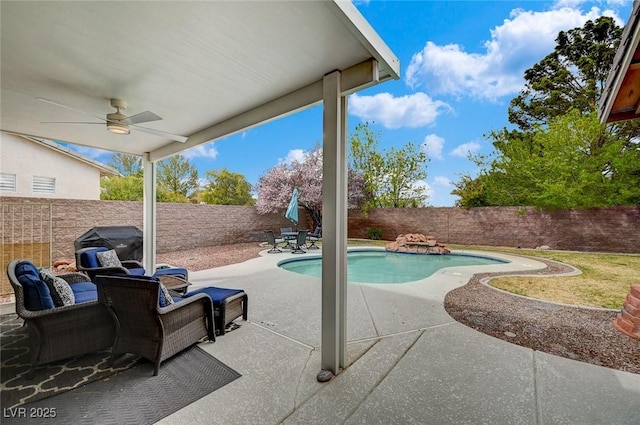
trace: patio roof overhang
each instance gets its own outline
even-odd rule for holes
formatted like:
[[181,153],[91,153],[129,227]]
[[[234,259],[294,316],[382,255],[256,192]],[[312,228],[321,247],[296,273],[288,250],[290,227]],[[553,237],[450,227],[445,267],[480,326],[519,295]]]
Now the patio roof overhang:
[[[390,78],[398,79],[399,61],[351,3],[334,1],[293,2],[54,2],[9,1],[1,3],[1,90],[1,130],[62,141],[85,146],[140,155],[149,152],[153,161],[321,102],[323,76],[335,70],[348,71],[347,90],[353,91]],[[121,99],[129,103],[125,116],[150,110],[164,119],[143,125],[149,128],[188,137],[186,144],[137,131],[125,136],[112,134],[102,125],[48,124],[44,122],[102,122],[85,114],[37,100],[43,98],[102,116],[114,112],[109,99]]]
[[599,116],[602,123],[607,123],[640,118],[640,48],[639,44],[640,38],[640,2],[634,1],[632,12],[623,32],[621,42],[617,52],[600,100]]
[[[6,1],[0,2],[1,58],[0,130],[143,156],[144,171],[144,260],[147,271],[155,267],[156,240],[155,163],[163,158],[322,102],[324,106],[323,119],[324,174],[323,191],[322,368],[337,373],[346,363],[346,241],[347,235],[346,96],[353,92],[399,76],[399,60],[350,2],[333,0],[294,2],[52,2]],[[52,121],[99,121],[72,109],[89,111],[99,118],[113,112],[109,99],[120,99],[128,102],[127,116],[150,110],[164,119],[144,124],[150,129],[188,137],[186,143],[135,131],[126,136],[110,134],[103,125],[47,124]],[[57,106],[37,99],[41,97],[74,109]]]

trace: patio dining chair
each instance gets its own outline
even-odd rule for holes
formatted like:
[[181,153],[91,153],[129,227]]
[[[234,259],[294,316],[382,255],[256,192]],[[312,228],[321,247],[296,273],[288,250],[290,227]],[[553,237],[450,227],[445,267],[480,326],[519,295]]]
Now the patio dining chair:
[[270,253],[282,253],[283,251],[279,248],[279,244],[284,243],[284,239],[277,238],[275,237],[275,233],[271,230],[264,230],[264,232],[266,236],[268,244],[272,246],[272,248],[267,252]]
[[298,232],[296,241],[294,246],[291,251],[292,254],[302,254],[307,252],[302,249],[302,247],[305,246],[308,230],[302,230]]
[[310,243],[307,245],[307,249],[319,249],[319,247],[315,244],[321,239],[322,227],[317,225],[313,233],[309,233],[307,236],[307,241]]

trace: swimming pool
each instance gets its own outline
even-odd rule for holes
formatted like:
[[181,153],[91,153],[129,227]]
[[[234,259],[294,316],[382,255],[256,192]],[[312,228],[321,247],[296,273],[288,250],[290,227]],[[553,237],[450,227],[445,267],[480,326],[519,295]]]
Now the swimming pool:
[[[446,267],[484,265],[504,264],[510,261],[480,256],[461,254],[433,255],[424,255],[388,252],[379,250],[357,250],[347,252],[347,281],[351,283],[404,283],[423,279]],[[316,277],[321,277],[322,262],[320,257],[312,257],[314,258],[290,259],[282,261],[277,265],[285,270]]]

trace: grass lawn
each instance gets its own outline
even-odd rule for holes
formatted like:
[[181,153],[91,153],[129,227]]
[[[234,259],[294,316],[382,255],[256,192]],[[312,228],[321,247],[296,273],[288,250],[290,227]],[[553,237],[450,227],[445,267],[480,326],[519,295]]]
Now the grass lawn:
[[[632,283],[640,283],[640,255],[616,254],[584,253],[569,251],[548,251],[519,249],[500,247],[446,245],[451,249],[470,249],[482,251],[531,256],[549,259],[572,265],[581,271],[582,275],[565,277],[508,277],[493,279],[489,282],[493,286],[517,294],[545,300],[579,305],[617,309],[621,307]],[[371,241],[349,240],[349,245],[370,245],[383,246],[389,241]]]

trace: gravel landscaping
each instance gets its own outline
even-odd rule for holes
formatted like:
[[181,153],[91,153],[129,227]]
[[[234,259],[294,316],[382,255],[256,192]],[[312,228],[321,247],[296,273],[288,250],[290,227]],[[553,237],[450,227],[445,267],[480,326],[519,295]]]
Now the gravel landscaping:
[[[456,320],[476,330],[509,342],[559,356],[620,370],[640,374],[640,342],[622,334],[613,327],[616,312],[612,311],[571,307],[524,298],[502,292],[480,283],[481,279],[496,275],[507,275],[508,273],[485,273],[475,275],[469,283],[448,293],[445,298],[445,309]],[[265,248],[254,242],[222,246],[209,247],[177,252],[158,254],[158,262],[181,266],[193,271],[207,269],[245,261],[259,256],[259,252]],[[537,261],[547,264],[547,268],[531,274],[550,274],[567,272],[567,267],[559,263],[536,257]]]

